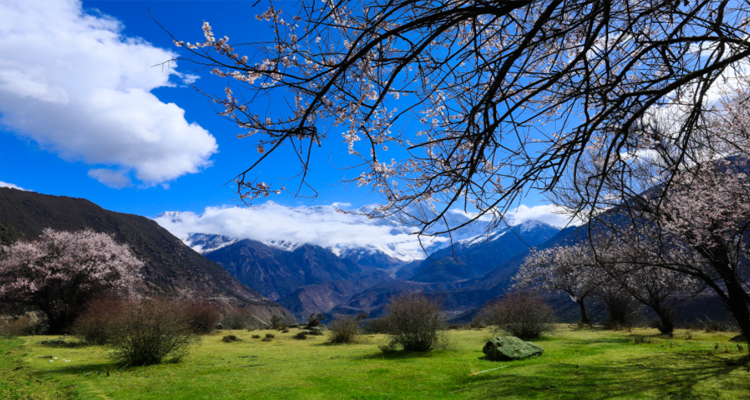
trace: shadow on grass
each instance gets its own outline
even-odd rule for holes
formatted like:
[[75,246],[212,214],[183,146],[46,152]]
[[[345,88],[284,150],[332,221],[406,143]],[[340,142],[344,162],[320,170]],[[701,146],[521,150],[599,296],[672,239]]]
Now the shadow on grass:
[[409,351],[401,350],[386,353],[380,352],[370,354],[356,357],[352,357],[352,359],[367,360],[375,359],[398,360],[403,360],[423,358],[429,358],[435,355],[436,351],[424,352]]
[[481,375],[460,378],[455,381],[455,391],[482,393],[485,398],[497,398],[513,395],[522,398],[559,398],[582,399],[639,398],[708,399],[707,393],[696,393],[696,386],[707,381],[711,382],[716,398],[721,397],[723,390],[734,390],[750,392],[750,382],[744,379],[738,387],[736,378],[732,384],[721,380],[738,368],[747,369],[746,365],[729,365],[718,357],[704,353],[676,353],[669,357],[645,357],[629,359],[617,364],[592,366],[563,363],[544,365],[544,370],[534,369],[530,375],[519,369],[507,369]]

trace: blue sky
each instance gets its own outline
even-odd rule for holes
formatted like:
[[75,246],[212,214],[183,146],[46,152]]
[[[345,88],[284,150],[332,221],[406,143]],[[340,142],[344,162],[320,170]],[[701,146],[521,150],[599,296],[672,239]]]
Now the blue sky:
[[[229,36],[231,44],[263,40],[269,24],[255,19],[267,6],[266,1],[253,8],[254,1],[142,1],[4,0],[0,2],[0,82],[0,181],[40,193],[86,198],[107,209],[153,217],[167,210],[201,213],[208,207],[239,205],[232,183],[225,184],[258,157],[253,139],[236,139],[242,131],[216,114],[205,97],[189,86],[189,81],[208,93],[221,93],[227,81],[199,70],[188,61],[152,67],[186,51],[174,46],[169,35],[153,21],[151,16],[181,40],[196,42],[203,41],[201,25],[208,20],[217,36]],[[318,192],[316,199],[295,198],[289,192],[272,198],[274,202],[288,206],[349,203],[354,207],[383,201],[366,188],[345,187],[337,183],[345,176],[352,177],[357,173],[340,169],[359,160],[348,155],[338,133],[334,132],[315,155],[309,181]],[[261,167],[264,181],[294,176],[300,169],[290,153],[276,155]],[[529,206],[540,205],[540,196],[533,195],[522,202]]]

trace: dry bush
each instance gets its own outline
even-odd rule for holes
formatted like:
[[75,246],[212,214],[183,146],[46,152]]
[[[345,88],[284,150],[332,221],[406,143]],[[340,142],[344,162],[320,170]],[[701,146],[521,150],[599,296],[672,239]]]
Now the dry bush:
[[245,329],[251,327],[255,320],[250,310],[246,308],[233,307],[226,310],[224,313],[222,321],[222,326],[226,329]]
[[537,295],[527,292],[514,292],[505,294],[502,300],[487,305],[481,312],[479,317],[488,324],[495,326],[495,330],[501,330],[519,338],[525,340],[538,338],[544,333],[554,330],[553,324],[555,320],[554,313],[551,307]]
[[222,317],[219,306],[204,300],[193,300],[189,301],[185,301],[181,303],[181,313],[187,321],[191,331],[195,334],[207,334],[213,331]]
[[234,335],[225,335],[227,336],[223,336],[222,341],[223,342],[232,343],[230,342],[241,341],[243,340]]
[[704,331],[708,333],[721,332],[736,332],[740,330],[736,323],[737,322],[725,321],[721,321],[713,320],[707,317],[705,320],[699,320],[699,323]]
[[33,325],[31,320],[28,316],[22,315],[20,316],[16,316],[4,318],[0,318],[0,336],[8,336],[12,337],[15,336],[26,335],[32,329]]
[[305,325],[304,329],[308,329],[308,330],[318,326],[322,326],[322,321],[326,319],[326,318],[322,313],[318,313],[318,314],[313,313],[309,316],[307,324]]
[[480,330],[486,328],[486,324],[484,322],[476,320],[473,320],[469,325],[470,328]]
[[284,321],[282,317],[278,315],[272,315],[271,319],[270,320],[270,327],[271,329],[282,330],[287,328],[288,324]]
[[387,312],[383,319],[387,320],[388,330],[394,335],[392,339],[393,346],[400,345],[407,351],[415,351],[424,352],[432,350],[439,342],[439,331],[445,323],[441,314],[442,304],[437,298],[427,296],[423,293],[417,293],[409,292],[393,298],[387,308]]
[[89,302],[85,310],[76,320],[71,328],[72,334],[80,340],[85,343],[93,345],[105,345],[110,341],[111,324],[118,319],[120,314],[128,304],[127,300],[114,296],[107,296],[97,298]]
[[198,337],[192,334],[189,323],[180,312],[181,306],[178,302],[153,299],[134,301],[127,304],[110,325],[109,342],[112,358],[129,365],[148,365],[161,363],[167,357],[177,360],[181,359],[187,352],[189,345],[197,341]]
[[359,325],[360,321],[368,317],[366,314],[361,314],[356,317],[344,316],[338,318],[328,325],[328,342],[336,344],[342,344],[355,343],[360,336]]

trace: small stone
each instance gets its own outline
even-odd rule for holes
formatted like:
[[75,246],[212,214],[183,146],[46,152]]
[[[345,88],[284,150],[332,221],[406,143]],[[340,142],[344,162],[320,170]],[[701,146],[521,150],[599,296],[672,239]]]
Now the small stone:
[[482,350],[488,360],[497,361],[507,361],[524,359],[529,357],[540,356],[545,352],[543,348],[531,342],[526,342],[516,337],[497,337],[487,342]]

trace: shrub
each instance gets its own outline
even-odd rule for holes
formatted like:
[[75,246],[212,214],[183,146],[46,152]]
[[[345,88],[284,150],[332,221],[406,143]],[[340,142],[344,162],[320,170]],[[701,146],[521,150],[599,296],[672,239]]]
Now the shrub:
[[274,334],[268,333],[265,336],[265,338],[273,339],[275,336]]
[[313,313],[309,316],[307,324],[305,325],[304,329],[308,329],[308,330],[321,325],[323,320],[327,319],[326,318],[322,313],[318,313],[318,314]]
[[728,321],[718,321],[707,318],[704,320],[699,320],[700,325],[701,325],[703,330],[708,333],[717,332],[734,332],[739,331],[739,327],[735,323]]
[[277,315],[272,315],[271,319],[270,320],[270,327],[271,329],[282,330],[286,328],[287,328],[288,324],[284,322],[282,317]]
[[111,328],[112,323],[118,319],[119,315],[124,309],[127,303],[127,300],[114,296],[106,296],[97,298],[89,302],[85,310],[74,323],[71,329],[73,335],[83,342],[93,345],[105,345],[110,341]]
[[257,335],[255,335],[250,336],[254,339],[258,339],[262,336],[255,334]]
[[469,325],[469,327],[472,329],[483,329],[487,327],[484,323],[484,322],[477,320],[473,320]]
[[177,302],[151,299],[128,303],[110,325],[109,344],[112,351],[111,356],[118,361],[131,365],[145,365],[158,364],[168,357],[179,361],[187,352],[188,346],[198,339],[191,331],[188,321],[180,314],[180,306]]
[[361,314],[354,318],[350,316],[343,316],[338,318],[328,325],[328,341],[335,344],[350,343],[355,343],[360,334],[359,331],[359,325],[360,321],[366,318],[367,314]]
[[439,341],[439,329],[445,324],[441,315],[442,306],[440,301],[433,297],[429,297],[422,293],[409,292],[393,298],[387,306],[387,312],[384,318],[387,322],[388,330],[393,333],[392,344],[401,346],[407,351],[417,351],[424,352],[429,351],[435,347]]
[[210,333],[214,330],[221,319],[221,313],[218,305],[210,303],[204,300],[192,300],[182,302],[181,307],[181,313],[186,319],[192,333],[200,335]]
[[514,292],[505,294],[502,300],[490,304],[484,307],[480,314],[482,319],[497,330],[501,330],[519,338],[525,340],[538,338],[545,332],[552,331],[555,319],[553,309],[537,295],[527,292]]
[[304,331],[300,331],[302,332],[299,332],[293,336],[294,339],[303,340],[307,338],[307,333]]
[[20,315],[22,316],[17,316],[5,318],[0,318],[0,336],[18,336],[22,335],[27,334],[30,329],[32,325],[30,318],[28,316]]
[[273,337],[266,336],[265,338],[264,336],[264,338],[260,340],[264,342],[269,342],[273,340]]
[[244,329],[249,327],[253,324],[254,319],[249,309],[245,308],[234,307],[226,310],[223,316],[222,322],[222,326],[226,329]]

